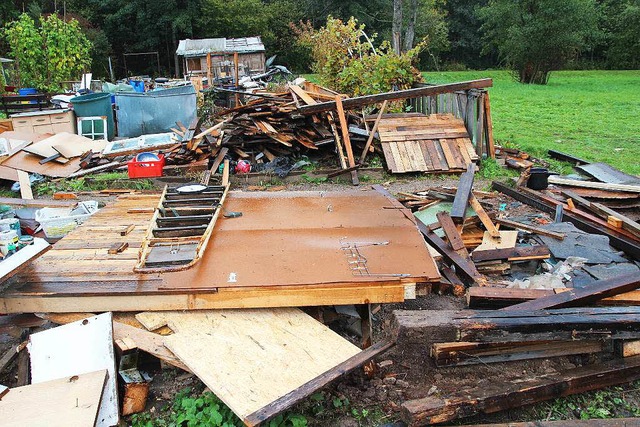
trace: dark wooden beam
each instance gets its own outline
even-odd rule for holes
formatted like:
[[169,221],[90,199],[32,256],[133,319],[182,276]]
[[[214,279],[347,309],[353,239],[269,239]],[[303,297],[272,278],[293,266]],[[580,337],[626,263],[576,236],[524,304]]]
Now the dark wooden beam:
[[[344,109],[352,109],[385,101],[394,101],[425,96],[432,96],[440,94],[453,92],[461,90],[480,89],[492,87],[492,79],[482,79],[449,84],[436,85],[404,90],[388,92],[377,94],[344,99],[343,102]],[[298,111],[302,114],[312,114],[336,110],[336,105],[335,101],[330,101],[311,105],[299,106]]]
[[437,397],[433,396],[407,401],[402,404],[402,418],[411,427],[447,422],[459,418],[471,416],[480,413],[492,413],[511,408],[518,407],[555,398],[626,383],[640,379],[640,355],[623,359],[616,359],[608,362],[576,368],[539,378],[532,378],[520,382],[506,381],[494,381],[470,391],[469,390],[445,397]]
[[460,176],[459,185],[458,183],[452,209],[451,207],[450,215],[454,222],[458,224],[463,224],[467,208],[471,194],[475,175],[475,163],[471,163],[467,165],[467,171]]
[[605,280],[600,280],[583,288],[573,288],[568,291],[525,302],[508,307],[503,308],[502,311],[527,310],[541,310],[582,306],[587,305],[607,297],[616,295],[636,289],[640,286],[640,272],[637,272]]
[[491,249],[472,252],[471,256],[474,262],[493,260],[508,260],[512,261],[549,258],[550,254],[548,247],[544,245],[538,245],[534,246],[517,246],[513,248]]

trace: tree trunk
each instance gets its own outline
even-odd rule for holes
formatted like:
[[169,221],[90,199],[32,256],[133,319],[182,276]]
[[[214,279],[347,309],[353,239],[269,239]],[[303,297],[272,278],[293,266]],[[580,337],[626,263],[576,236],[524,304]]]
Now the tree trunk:
[[392,32],[392,46],[395,53],[399,55],[401,52],[401,41],[403,17],[403,0],[393,0],[393,9]]
[[418,7],[418,0],[411,0],[410,3],[409,18],[406,29],[405,33],[404,42],[404,51],[407,51],[413,48],[415,36],[415,26],[417,21]]
[[[180,64],[178,56],[175,50],[174,51],[174,62],[175,74],[174,74],[177,79],[181,78],[180,71]],[[172,29],[172,45],[173,49],[177,49],[175,29],[176,28]],[[210,81],[209,84],[211,84]]]

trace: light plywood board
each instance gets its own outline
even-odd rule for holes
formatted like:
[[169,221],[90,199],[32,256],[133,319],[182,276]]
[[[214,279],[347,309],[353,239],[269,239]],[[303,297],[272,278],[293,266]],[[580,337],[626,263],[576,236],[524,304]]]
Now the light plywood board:
[[518,231],[512,231],[500,230],[500,240],[492,238],[490,234],[485,230],[483,237],[482,244],[476,248],[474,252],[477,252],[485,250],[502,249],[511,248],[515,247],[517,241]]
[[17,273],[30,262],[43,254],[52,247],[43,238],[34,238],[33,244],[26,246],[8,258],[4,259],[0,264],[0,281],[3,281]]
[[36,384],[56,379],[93,372],[97,370],[107,370],[108,376],[104,388],[96,425],[106,427],[118,424],[119,413],[118,406],[117,383],[113,345],[112,316],[110,312],[30,335],[28,347],[31,361],[31,371],[32,383]]
[[5,427],[17,427],[30,426],[45,427],[94,426],[97,415],[107,374],[106,370],[94,372],[66,377],[54,380],[11,389],[0,401],[0,424]]
[[135,317],[148,329],[156,329],[166,323],[175,333],[164,338],[165,345],[225,403],[244,421],[248,416],[360,352],[358,348],[300,310],[293,308],[279,309],[228,310],[187,312],[161,312],[141,313]]

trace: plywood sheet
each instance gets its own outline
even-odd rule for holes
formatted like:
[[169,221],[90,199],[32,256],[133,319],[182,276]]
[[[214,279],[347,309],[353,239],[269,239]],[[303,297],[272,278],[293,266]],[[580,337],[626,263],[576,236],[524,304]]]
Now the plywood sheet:
[[500,230],[500,239],[493,239],[489,233],[486,230],[483,235],[483,239],[481,245],[476,248],[474,252],[479,252],[485,250],[502,249],[515,247],[517,241],[518,231],[514,231]]
[[106,427],[116,425],[119,418],[117,384],[113,343],[112,320],[111,313],[106,313],[55,328],[32,334],[28,346],[31,362],[31,373],[32,383],[36,384],[57,379],[103,370],[108,371],[108,378],[105,382],[96,425]]
[[[235,193],[227,199],[225,210],[243,212],[241,218],[222,218],[217,222],[209,245],[201,261],[189,270],[163,275],[163,288],[176,289],[204,289],[213,287],[280,286],[315,284],[348,283],[367,281],[411,279],[422,282],[436,280],[439,276],[436,266],[414,224],[399,209],[389,209],[391,205],[387,198],[374,191],[354,192],[325,192]],[[366,270],[355,270],[354,251],[366,262]]]
[[106,369],[94,372],[66,377],[54,380],[11,389],[0,401],[0,416],[1,424],[6,427],[40,426],[55,427],[82,426],[95,426],[98,411],[107,374]]
[[138,320],[150,330],[166,324],[176,332],[164,338],[165,345],[186,365],[237,415],[244,420],[251,414],[357,354],[361,350],[300,310],[293,308],[282,309],[179,312],[143,313],[137,315]]
[[63,164],[55,162],[48,162],[44,164],[38,164],[42,157],[22,151],[21,150],[4,161],[3,160],[2,165],[13,169],[21,170],[32,173],[38,173],[45,176],[57,178],[61,178],[67,177],[80,169],[80,159],[73,159]]

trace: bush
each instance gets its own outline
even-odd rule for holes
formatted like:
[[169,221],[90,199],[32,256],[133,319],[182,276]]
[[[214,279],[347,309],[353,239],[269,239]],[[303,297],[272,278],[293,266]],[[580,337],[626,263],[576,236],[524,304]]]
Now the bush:
[[422,77],[418,70],[412,65],[420,52],[427,44],[425,39],[413,49],[400,55],[393,52],[389,43],[385,41],[378,48],[374,47],[376,35],[367,38],[364,32],[365,27],[352,17],[346,23],[329,15],[326,25],[318,30],[314,29],[310,23],[301,23],[293,28],[301,45],[311,50],[313,61],[312,69],[318,76],[320,83],[335,90],[352,96],[367,95],[397,89],[410,88],[414,83],[422,81]]

